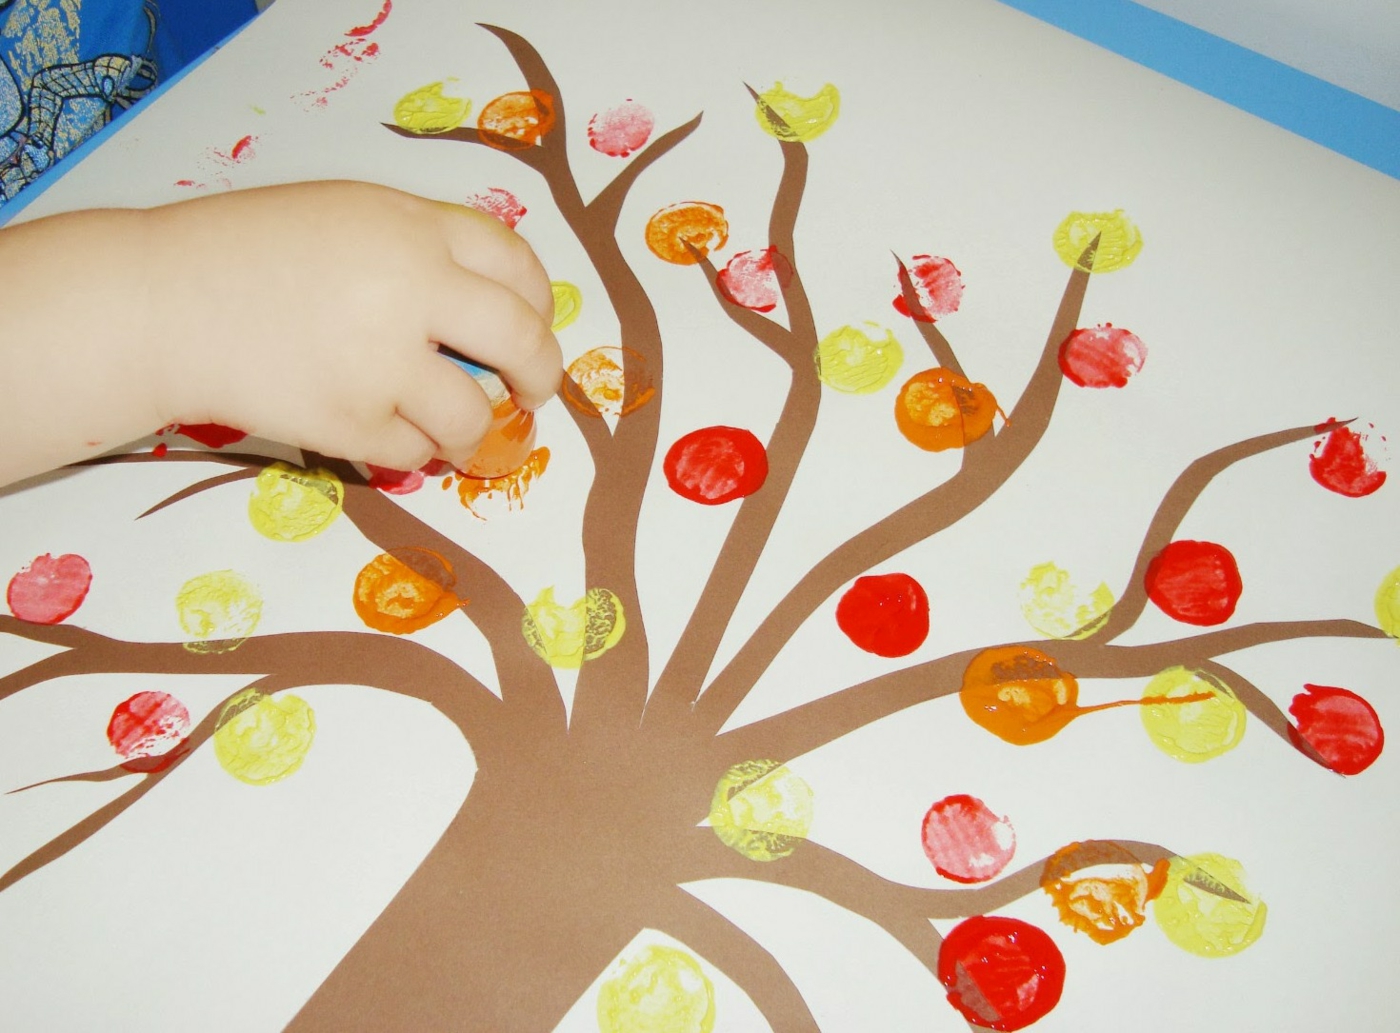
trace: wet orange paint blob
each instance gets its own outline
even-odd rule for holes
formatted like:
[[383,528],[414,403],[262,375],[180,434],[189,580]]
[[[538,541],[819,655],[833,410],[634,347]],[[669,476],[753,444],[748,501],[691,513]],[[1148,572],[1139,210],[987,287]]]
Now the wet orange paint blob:
[[406,634],[427,628],[467,603],[454,593],[455,577],[447,560],[436,552],[422,548],[412,547],[391,550],[376,557],[358,573],[354,587],[354,608],[361,619],[369,628],[394,634]]
[[644,359],[634,350],[613,346],[602,346],[586,352],[569,364],[564,385],[564,398],[575,408],[587,415],[605,417],[626,415],[650,401],[656,392]]
[[914,374],[901,389],[895,403],[895,419],[901,434],[914,445],[926,451],[940,451],[962,447],[982,437],[989,431],[998,408],[995,398],[985,385],[968,381],[966,377],[945,368],[938,367]]
[[555,120],[555,99],[545,91],[532,90],[506,93],[488,102],[482,109],[478,117],[477,127],[482,141],[495,148],[508,151],[521,150],[536,145],[553,127]]
[[[460,473],[456,475],[458,493],[463,505],[476,516],[485,519],[475,506],[482,501],[494,499],[504,499],[507,509],[523,508],[524,497],[535,479],[542,475],[549,463],[550,455],[548,448],[534,449],[519,468],[504,476],[493,478],[475,478]],[[443,488],[451,487],[452,477],[443,481]]]
[[650,250],[665,261],[680,265],[696,264],[699,258],[727,243],[729,228],[723,208],[707,202],[685,201],[662,209],[653,214],[646,225],[645,238]]
[[1108,841],[1073,842],[1047,859],[1039,884],[1055,905],[1062,922],[1103,945],[1122,939],[1145,922],[1147,904],[1158,896],[1166,884],[1169,862],[1163,859],[1149,869],[1120,846]]

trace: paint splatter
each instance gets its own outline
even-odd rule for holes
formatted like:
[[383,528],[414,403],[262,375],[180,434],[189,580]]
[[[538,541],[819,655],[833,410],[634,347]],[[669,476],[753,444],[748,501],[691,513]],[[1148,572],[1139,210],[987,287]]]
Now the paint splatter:
[[152,449],[152,454],[158,458],[166,456],[168,453],[168,445],[164,442],[158,442]]
[[722,426],[714,426],[696,430],[678,439],[667,452],[663,462],[665,475],[672,490],[686,499],[705,505],[718,505],[753,494],[764,484],[768,471],[766,450],[757,437],[745,429]]
[[219,570],[196,576],[186,581],[176,595],[175,606],[180,627],[189,639],[183,644],[187,651],[199,653],[225,653],[237,648],[253,634],[261,618],[263,602],[260,591],[250,580],[233,570]]
[[919,321],[931,323],[958,310],[964,288],[960,272],[954,264],[946,258],[928,255],[915,255],[906,266],[919,304],[919,311],[912,313],[904,297],[902,285],[896,280],[896,294],[892,302],[896,310]]
[[[1152,678],[1144,689],[1140,714],[1143,726],[1154,745],[1169,756],[1186,763],[1201,763],[1230,751],[1243,739],[1247,724],[1247,710],[1230,687],[1208,673],[1177,666],[1162,671]],[[1192,697],[1194,702],[1180,703],[1182,697]]]
[[1151,601],[1170,617],[1178,621],[1199,626],[1211,626],[1223,623],[1231,617],[1241,596],[1243,586],[1235,559],[1228,549],[1216,543],[1202,541],[1178,540],[1168,544],[1150,562],[1144,577],[1146,591]]
[[538,90],[508,92],[493,99],[482,108],[477,121],[477,129],[483,142],[497,149],[508,151],[522,150],[537,145],[553,127],[555,120],[555,102],[551,94]]
[[213,738],[216,758],[225,771],[240,781],[252,785],[267,785],[292,775],[299,769],[310,750],[315,736],[314,712],[304,700],[294,695],[269,696],[251,687],[235,695],[222,709]]
[[843,633],[858,647],[873,654],[886,657],[905,657],[923,645],[929,630],[929,601],[923,586],[907,573],[862,576],[844,593],[836,608],[836,620]]
[[433,624],[459,609],[467,602],[452,591],[456,581],[450,563],[437,552],[420,547],[406,547],[382,553],[361,569],[355,580],[353,598],[355,611],[365,625],[373,629],[399,635],[415,632]]
[[1377,590],[1374,600],[1374,608],[1379,628],[1393,638],[1400,639],[1400,566],[1385,576]]
[[1344,688],[1305,684],[1304,691],[1295,696],[1288,709],[1298,724],[1290,729],[1290,737],[1300,746],[1304,742],[1321,757],[1330,770],[1348,776],[1358,774],[1370,766],[1382,753],[1384,746],[1384,732],[1376,711],[1364,698]]
[[426,135],[443,133],[456,128],[464,122],[470,113],[472,103],[470,99],[446,94],[447,84],[458,80],[448,79],[427,84],[407,93],[395,103],[393,117],[396,124],[409,132]]
[[328,85],[295,95],[292,99],[299,101],[309,110],[326,108],[331,95],[343,88],[356,76],[364,65],[377,59],[380,53],[379,45],[367,38],[383,25],[392,11],[392,0],[385,0],[376,16],[368,23],[353,27],[344,33],[346,41],[335,44],[326,51],[318,61],[323,68],[337,75]]
[[249,134],[242,137],[226,150],[216,147],[207,147],[197,160],[198,178],[187,178],[175,181],[176,186],[203,191],[216,187],[225,190],[233,190],[234,183],[231,171],[251,161],[257,154],[255,147],[259,140],[257,136]]
[[247,437],[246,432],[215,423],[203,424],[177,424],[173,426],[173,431],[210,448],[220,448],[240,441]]
[[616,971],[608,975],[600,985],[596,1011],[599,1033],[712,1033],[715,1022],[714,988],[698,962],[686,952],[665,945],[651,945],[618,962]]
[[903,350],[891,331],[871,323],[866,323],[874,330],[884,334],[883,339],[875,339],[860,329],[847,325],[829,333],[820,341],[816,353],[817,373],[822,382],[833,389],[850,394],[868,394],[880,390],[894,378],[903,362]]
[[526,208],[513,193],[502,188],[493,187],[467,198],[464,203],[467,206],[497,219],[509,228],[514,229],[527,212]]
[[948,1000],[972,1025],[999,1031],[1017,1031],[1041,1019],[1055,1007],[1062,993],[1065,973],[1064,958],[1052,939],[1040,929],[1021,920],[1000,916],[976,916],[958,924],[943,941],[938,955],[937,976],[947,990]]
[[1065,377],[1078,386],[1094,388],[1124,387],[1130,378],[1142,369],[1147,354],[1145,345],[1137,336],[1124,329],[1105,324],[1098,327],[1075,329],[1060,346],[1058,357],[1060,367]]
[[600,153],[615,157],[625,157],[644,146],[654,129],[654,117],[646,107],[629,98],[622,104],[606,111],[595,114],[588,123],[587,133],[590,146]]
[[840,108],[840,93],[831,83],[824,84],[817,93],[809,97],[803,97],[785,89],[780,81],[759,93],[755,110],[755,117],[760,127],[767,133],[782,141],[807,143],[822,135],[838,119]]
[[1040,881],[1041,888],[1051,898],[1063,923],[1103,945],[1122,939],[1145,923],[1147,905],[1161,893],[1166,884],[1169,867],[1165,859],[1148,869],[1122,847],[1112,842],[1093,841],[1071,844],[1059,850],[1046,861]]
[[1073,584],[1070,574],[1051,561],[1032,567],[1020,588],[1020,603],[1023,616],[1037,632],[1054,639],[1078,639],[1089,635],[1107,620],[1115,600],[1110,589],[1102,582],[1090,593],[1086,594]]
[[[472,478],[460,473],[455,474],[459,497],[463,505],[478,519],[486,519],[479,507],[484,502],[503,501],[507,511],[523,508],[524,497],[535,480],[544,473],[549,463],[550,451],[543,447],[534,450],[526,461],[519,469],[504,477],[487,479]],[[449,478],[444,483],[445,489],[454,482]]]
[[753,861],[766,862],[789,856],[808,835],[814,814],[814,798],[809,785],[785,766],[775,760],[752,760],[733,765],[719,781],[712,799],[709,820],[716,835],[728,846]]
[[597,659],[621,640],[627,625],[621,601],[615,594],[604,588],[590,588],[584,596],[568,606],[555,602],[553,586],[542,590],[533,602],[527,604],[522,620],[522,633],[533,651],[552,667],[563,669],[579,669],[586,660]]
[[926,451],[942,451],[953,448],[961,448],[981,438],[991,429],[998,407],[995,397],[985,385],[971,382],[953,370],[937,367],[916,373],[901,388],[894,405],[895,420],[900,433],[912,444]]
[[1358,432],[1351,427],[1331,425],[1331,429],[1315,445],[1309,461],[1310,474],[1316,482],[1329,490],[1348,497],[1363,497],[1374,493],[1385,483],[1386,477],[1368,433]]
[[69,553],[55,557],[47,553],[35,558],[11,578],[8,584],[6,598],[10,611],[16,618],[31,623],[49,625],[58,624],[76,612],[88,594],[92,580],[91,566],[83,556]]
[[969,884],[987,881],[1000,874],[1014,855],[1016,842],[1014,830],[1008,818],[996,814],[981,800],[966,794],[947,796],[933,804],[923,819],[921,834],[924,851],[940,875],[961,883]]
[[[1126,268],[1134,262],[1143,247],[1142,236],[1134,223],[1119,209],[1111,212],[1090,213],[1072,212],[1060,223],[1053,235],[1053,245],[1057,254],[1066,265],[1096,273],[1111,272]],[[1084,252],[1097,236],[1098,244],[1089,267],[1080,266],[1080,260]]]
[[180,700],[165,692],[145,691],[134,694],[114,708],[107,727],[107,740],[122,759],[121,767],[128,771],[146,773],[163,770],[186,752],[185,740],[191,724],[189,711]]
[[684,265],[695,264],[711,251],[723,247],[728,238],[729,228],[723,208],[714,204],[698,201],[685,201],[660,209],[651,216],[645,228],[645,240],[649,249],[660,258],[673,264]]
[[717,284],[723,296],[733,303],[758,312],[771,312],[793,278],[793,269],[790,262],[773,245],[759,250],[744,251],[735,254],[717,275]]
[[573,323],[580,316],[582,305],[582,293],[576,285],[565,281],[551,281],[551,289],[554,307],[554,312],[551,329],[557,333]]
[[288,542],[304,541],[326,530],[339,516],[343,506],[344,486],[336,474],[321,468],[310,471],[278,461],[268,466],[258,474],[248,506],[250,523],[259,533],[272,540]]
[[569,364],[564,385],[564,397],[574,408],[587,415],[606,417],[619,417],[634,411],[652,399],[655,391],[647,365],[640,354],[630,349],[612,346],[602,346],[587,351]]
[[426,481],[423,470],[399,471],[373,464],[366,464],[370,473],[369,486],[393,495],[406,495],[418,491]]
[[1254,943],[1263,932],[1267,913],[1266,904],[1247,889],[1242,865],[1237,861],[1212,852],[1171,859],[1165,887],[1153,904],[1154,917],[1166,936],[1179,948],[1203,957],[1223,957],[1238,953]]

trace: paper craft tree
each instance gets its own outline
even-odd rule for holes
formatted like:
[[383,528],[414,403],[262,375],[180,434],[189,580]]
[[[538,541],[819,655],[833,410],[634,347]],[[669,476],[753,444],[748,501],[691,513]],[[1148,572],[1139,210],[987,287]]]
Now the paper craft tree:
[[[896,302],[931,353],[898,393],[894,418],[911,447],[963,453],[957,473],[819,557],[713,677],[710,669],[810,443],[824,391],[873,392],[900,368],[899,344],[850,328],[819,336],[793,238],[809,162],[806,144],[837,117],[835,90],[802,99],[777,88],[755,95],[757,125],[776,139],[783,162],[764,249],[737,254],[720,270],[709,259],[729,230],[720,207],[690,200],[660,210],[647,223],[647,245],[660,260],[693,266],[724,315],[792,370],[783,411],[767,443],[741,427],[705,426],[664,445],[659,436],[666,354],[654,307],[615,238],[620,209],[636,179],[696,130],[699,117],[656,138],[636,110],[600,114],[589,127],[595,148],[632,159],[593,199],[584,201],[569,164],[563,95],[537,52],[513,32],[486,26],[510,50],[527,87],[484,105],[475,129],[459,127],[467,108],[434,84],[401,101],[392,130],[428,146],[487,145],[537,172],[598,273],[621,325],[621,347],[596,349],[573,363],[563,394],[596,468],[581,527],[589,593],[570,607],[544,591],[529,602],[490,566],[395,501],[422,480],[313,455],[302,469],[231,451],[219,428],[184,428],[216,451],[158,449],[105,461],[227,463],[233,470],[189,485],[155,510],[231,482],[252,481],[251,520],[263,534],[289,541],[311,537],[342,515],[382,552],[345,584],[370,631],[257,635],[258,590],[231,570],[193,577],[179,596],[187,642],[120,641],[74,623],[92,573],[80,556],[40,557],[10,580],[2,632],[63,650],[0,679],[0,699],[61,676],[92,672],[261,673],[196,723],[172,695],[143,691],[116,708],[107,731],[121,762],[72,780],[131,780],[128,790],[0,875],[3,890],[86,843],[202,749],[250,785],[293,774],[314,742],[315,718],[294,690],[311,684],[361,684],[430,703],[469,743],[479,770],[464,803],[422,864],[296,1016],[292,1029],[432,1029],[550,1029],[605,971],[596,1006],[601,1030],[710,1030],[719,1021],[701,958],[744,990],[776,1031],[817,1029],[802,990],[764,946],[682,887],[709,878],[756,880],[805,890],[874,923],[920,961],[971,1027],[1019,1030],[1055,1007],[1065,973],[1062,955],[1046,930],[993,912],[1038,889],[1050,895],[1070,935],[1108,943],[1130,934],[1152,913],[1172,941],[1203,956],[1234,954],[1261,935],[1266,911],[1233,858],[1111,838],[1077,843],[1002,875],[1015,850],[1010,822],[969,794],[932,801],[919,834],[943,888],[898,885],[807,837],[814,802],[792,759],[915,705],[946,697],[946,719],[1017,745],[1037,744],[1103,706],[1136,705],[1155,745],[1184,761],[1204,761],[1233,747],[1251,714],[1300,757],[1347,775],[1362,771],[1382,750],[1381,725],[1364,699],[1340,687],[1310,686],[1283,710],[1219,657],[1247,647],[1312,637],[1382,638],[1400,631],[1400,570],[1380,585],[1377,627],[1343,619],[1228,625],[1243,582],[1226,546],[1175,537],[1186,512],[1218,474],[1259,454],[1314,439],[1313,478],[1335,492],[1366,495],[1384,482],[1355,423],[1299,426],[1231,444],[1191,462],[1161,499],[1116,601],[1104,589],[1080,595],[1052,564],[1031,571],[1022,592],[1036,638],[985,644],[892,671],[749,724],[725,726],[793,635],[830,598],[851,646],[894,659],[917,651],[928,632],[927,572],[890,568],[896,556],[976,512],[1040,444],[1063,386],[1121,388],[1143,363],[1142,342],[1121,328],[1077,326],[1091,276],[1129,266],[1142,242],[1123,214],[1070,214],[1054,237],[1069,276],[1029,385],[1008,410],[964,369],[936,321],[957,306],[962,277],[950,260],[925,255],[898,264]],[[634,547],[644,493],[657,457],[673,491],[698,503],[738,509],[678,647],[654,678]],[[438,621],[472,621],[492,647],[500,693],[412,636]],[[538,451],[520,473],[488,482],[455,476],[464,500],[526,491],[548,460]],[[1149,678],[1142,698],[1081,707],[1077,679]],[[1189,628],[1167,641],[1119,644],[1151,603]],[[618,958],[643,930],[659,930],[687,949],[659,943]],[[573,708],[564,706],[554,668],[578,668]],[[961,920],[945,938],[931,920]]]

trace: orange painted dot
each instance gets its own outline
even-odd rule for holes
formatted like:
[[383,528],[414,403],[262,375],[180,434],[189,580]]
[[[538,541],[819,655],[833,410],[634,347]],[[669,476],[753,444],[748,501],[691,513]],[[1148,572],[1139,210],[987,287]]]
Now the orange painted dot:
[[1105,841],[1073,842],[1047,859],[1039,884],[1054,903],[1062,922],[1103,945],[1122,939],[1145,922],[1147,904],[1160,894],[1165,885],[1169,865],[1165,859],[1149,869],[1118,844]]
[[914,445],[926,451],[939,451],[963,447],[985,435],[991,428],[997,405],[995,398],[983,384],[970,382],[964,377],[948,369],[938,367],[915,374],[902,387],[895,403],[895,419],[901,434]]
[[456,581],[449,563],[439,554],[427,549],[414,547],[397,549],[379,555],[358,573],[354,588],[354,607],[361,620],[370,628],[395,634],[411,633],[429,626],[461,607],[466,603],[451,590]]
[[[525,495],[533,483],[547,468],[550,458],[549,448],[542,447],[533,450],[525,461],[519,468],[504,476],[492,478],[479,478],[457,473],[457,488],[462,504],[475,515],[484,519],[484,515],[476,507],[482,500],[497,499],[503,500],[506,509],[523,508]],[[443,487],[448,487],[453,479],[448,478]]]
[[702,257],[727,243],[729,228],[723,208],[706,202],[686,201],[658,210],[648,221],[645,232],[646,243],[652,252],[664,260],[679,265],[697,264],[698,259],[692,248]]
[[1018,745],[1027,745],[1049,739],[1077,716],[1077,681],[1073,675],[1060,669],[1051,657],[1030,647],[1004,646],[984,650],[975,657],[965,671],[960,696],[964,709],[975,722],[1005,741]]
[[656,392],[644,359],[636,351],[614,346],[602,346],[586,352],[569,365],[564,383],[564,396],[569,403],[587,416],[619,416],[628,414],[651,400]]
[[533,90],[506,93],[488,102],[479,113],[477,125],[482,141],[495,148],[508,151],[524,149],[536,145],[544,135],[552,129],[555,119],[554,98],[544,91]]

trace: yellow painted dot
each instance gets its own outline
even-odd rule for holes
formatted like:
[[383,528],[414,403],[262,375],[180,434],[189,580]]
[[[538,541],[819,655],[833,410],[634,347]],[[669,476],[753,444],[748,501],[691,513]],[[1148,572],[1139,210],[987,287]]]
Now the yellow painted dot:
[[884,333],[884,339],[874,339],[859,328],[844,326],[832,332],[822,339],[817,348],[817,371],[822,382],[839,391],[854,394],[868,394],[880,390],[895,377],[903,361],[902,349],[892,332],[871,324],[866,324]]
[[252,635],[261,617],[263,600],[257,587],[245,577],[232,570],[222,570],[199,575],[186,581],[177,594],[175,602],[180,627],[189,638],[183,645],[188,651],[200,653],[222,653],[235,649]]
[[1246,889],[1243,866],[1237,861],[1212,852],[1171,859],[1165,887],[1153,904],[1154,917],[1168,938],[1181,949],[1205,957],[1221,957],[1236,954],[1250,946],[1262,935],[1267,913],[1266,904]]
[[716,834],[727,846],[755,861],[770,861],[790,855],[807,836],[813,819],[814,801],[809,785],[786,767],[773,760],[753,760],[734,765],[720,780],[713,795],[709,821]]
[[552,667],[577,670],[587,660],[595,659],[619,642],[627,626],[621,602],[615,594],[604,588],[590,588],[585,596],[568,605],[556,603],[553,586],[543,589],[533,602],[527,605],[522,621],[522,633],[533,650]]
[[597,1004],[597,1020],[600,1033],[711,1033],[715,1023],[714,988],[698,962],[685,951],[662,945],[652,945],[619,962],[616,973],[608,976],[600,986]]
[[[838,118],[840,107],[840,93],[834,85],[827,83],[815,94],[809,97],[803,97],[786,90],[779,81],[773,87],[760,93],[755,112],[758,123],[765,131],[779,140],[809,142],[823,134]],[[776,122],[770,115],[770,111],[778,117]]]
[[277,541],[294,542],[306,540],[326,530],[339,515],[343,507],[344,487],[338,476],[324,469],[308,470],[277,461],[265,468],[258,474],[248,508],[250,522],[260,534]]
[[472,108],[472,100],[445,95],[446,82],[438,81],[420,87],[403,96],[394,106],[394,120],[402,129],[421,134],[443,133],[457,127],[465,121]]
[[314,711],[299,697],[287,695],[275,698],[264,694],[255,688],[249,688],[233,697],[221,712],[213,738],[216,756],[223,769],[237,779],[250,785],[267,785],[297,772],[311,747],[315,733]]
[[[1096,213],[1071,212],[1056,229],[1053,238],[1055,251],[1067,266],[1084,268],[1089,272],[1102,273],[1116,271],[1130,266],[1141,251],[1143,243],[1141,235],[1135,224],[1120,209],[1112,212]],[[1090,266],[1080,266],[1081,256],[1097,235],[1099,241]]]
[[1085,593],[1072,583],[1070,574],[1052,562],[1033,566],[1021,586],[1021,608],[1026,620],[1035,630],[1048,637],[1058,639],[1079,639],[1089,635],[1106,621],[1115,600],[1111,591],[1103,582],[1090,593]]
[[1384,578],[1376,593],[1374,607],[1380,629],[1393,638],[1400,639],[1400,567],[1396,567]]
[[574,284],[564,281],[552,281],[551,286],[554,305],[554,314],[552,328],[554,332],[560,331],[573,323],[579,316],[582,304],[581,290]]
[[[1144,689],[1140,714],[1143,725],[1150,739],[1160,750],[1176,759],[1189,763],[1200,763],[1221,755],[1234,748],[1243,739],[1247,721],[1247,709],[1228,686],[1204,673],[1177,666],[1165,670],[1156,675]],[[1208,694],[1209,698],[1191,702],[1151,704],[1152,699],[1170,700],[1188,696]]]

